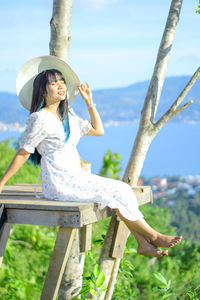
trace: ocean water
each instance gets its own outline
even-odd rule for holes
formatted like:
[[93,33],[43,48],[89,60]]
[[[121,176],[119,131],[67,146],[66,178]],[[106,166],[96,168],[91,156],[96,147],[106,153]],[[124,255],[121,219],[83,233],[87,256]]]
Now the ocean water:
[[[173,175],[180,175],[182,176],[191,174],[193,175],[200,174],[200,124],[169,123],[164,126],[154,139],[148,151],[141,175],[148,177],[160,175],[160,176]],[[122,154],[122,175],[124,171],[130,155],[138,127],[137,125],[129,125],[122,125],[106,127],[104,136],[99,137],[89,136],[82,138],[78,146],[78,150],[81,156],[81,158],[92,163],[92,172],[98,174],[101,167],[106,150],[109,149],[113,152]],[[20,133],[16,132],[0,132],[0,141],[13,137],[13,141],[20,137]]]

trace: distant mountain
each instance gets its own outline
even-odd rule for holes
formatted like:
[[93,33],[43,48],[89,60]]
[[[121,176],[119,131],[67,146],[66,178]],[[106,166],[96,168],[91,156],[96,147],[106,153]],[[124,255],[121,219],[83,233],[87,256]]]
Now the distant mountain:
[[[97,90],[93,91],[93,98],[98,108],[104,123],[109,121],[128,122],[136,122],[140,119],[140,114],[147,90],[149,81],[145,81],[143,82],[139,82],[126,87]],[[0,122],[9,123],[19,122],[20,124],[24,124],[29,113],[21,106],[17,97],[15,94],[0,92]],[[175,77],[170,77],[166,78],[157,114],[157,118],[166,111],[177,97],[190,79],[190,76],[177,76]],[[193,104],[176,116],[173,120],[175,122],[200,122],[200,84],[198,80],[185,99],[184,103],[191,99],[195,100]],[[73,105],[75,111],[83,117],[88,117],[88,114],[82,99],[79,95]]]

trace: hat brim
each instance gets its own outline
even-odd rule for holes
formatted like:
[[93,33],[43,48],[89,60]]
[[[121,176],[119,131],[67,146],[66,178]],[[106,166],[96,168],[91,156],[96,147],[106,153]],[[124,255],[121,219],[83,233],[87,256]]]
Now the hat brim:
[[78,86],[80,85],[80,81],[77,75],[67,63],[60,59],[55,56],[48,55],[50,56],[42,56],[34,58],[25,63],[18,73],[16,81],[16,85],[17,95],[20,101],[24,108],[30,111],[31,106],[33,89],[33,83],[36,76],[43,71],[51,69],[56,69],[62,73],[65,79],[67,88],[68,96],[68,102],[70,105],[78,94]]

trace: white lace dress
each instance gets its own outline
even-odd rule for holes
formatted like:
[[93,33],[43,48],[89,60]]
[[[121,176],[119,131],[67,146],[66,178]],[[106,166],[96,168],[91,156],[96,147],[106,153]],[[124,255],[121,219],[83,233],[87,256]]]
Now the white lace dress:
[[87,134],[91,127],[89,122],[78,117],[70,107],[69,114],[69,120],[70,134],[69,139],[65,143],[65,132],[61,121],[53,114],[45,110],[41,110],[33,113],[27,118],[26,129],[20,141],[20,148],[24,148],[28,153],[33,153],[36,146],[41,155],[42,189],[43,195],[48,199],[61,201],[92,202],[98,203],[99,209],[103,209],[106,205],[112,208],[118,208],[122,215],[129,220],[136,220],[143,217],[138,208],[137,200],[130,186],[122,181],[106,178],[85,172],[81,169],[79,156],[76,147],[81,137]]

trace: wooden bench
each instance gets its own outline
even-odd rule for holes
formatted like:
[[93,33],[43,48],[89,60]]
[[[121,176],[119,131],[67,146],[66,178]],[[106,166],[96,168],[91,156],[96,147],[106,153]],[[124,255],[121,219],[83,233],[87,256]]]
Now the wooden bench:
[[[40,300],[55,300],[57,295],[60,284],[67,260],[69,256],[70,250],[76,229],[81,228],[81,253],[90,250],[91,246],[92,223],[114,215],[114,211],[107,207],[100,211],[97,204],[91,203],[64,202],[60,201],[54,201],[43,198],[37,199],[34,194],[34,189],[36,188],[38,194],[41,194],[41,185],[20,184],[18,185],[5,186],[2,193],[0,195],[0,218],[3,211],[6,212],[7,218],[0,230],[0,266],[1,264],[9,235],[11,224],[31,224],[36,225],[59,226],[59,230],[56,239],[52,256]],[[152,202],[152,193],[150,187],[147,186],[143,187],[137,187],[133,189],[140,205],[147,203]],[[118,245],[121,241],[115,237],[112,248],[112,253],[117,253]]]

